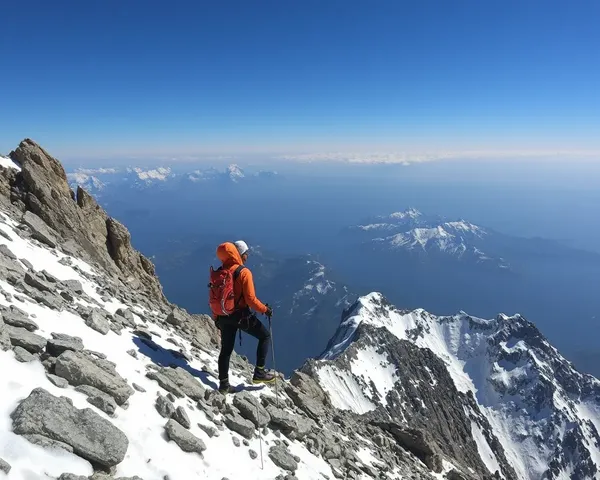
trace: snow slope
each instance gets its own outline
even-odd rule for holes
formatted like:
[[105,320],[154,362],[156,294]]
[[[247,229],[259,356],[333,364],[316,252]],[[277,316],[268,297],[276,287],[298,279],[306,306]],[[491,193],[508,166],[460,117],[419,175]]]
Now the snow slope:
[[9,158],[8,157],[0,156],[0,166],[2,167],[15,169],[16,170],[20,172],[21,168]]
[[[195,454],[185,453],[172,442],[166,442],[163,437],[164,420],[154,408],[154,399],[161,390],[158,384],[145,376],[146,367],[154,361],[140,350],[136,359],[126,352],[132,349],[138,350],[135,336],[130,330],[118,335],[111,331],[105,336],[86,326],[82,318],[67,311],[57,312],[19,294],[9,283],[0,278],[0,287],[12,297],[10,301],[0,294],[0,304],[7,306],[14,305],[30,314],[39,326],[38,334],[47,337],[52,333],[64,333],[81,338],[86,348],[106,355],[107,359],[116,363],[118,372],[129,381],[144,388],[146,393],[136,392],[130,399],[127,410],[119,409],[111,421],[126,434],[130,442],[127,456],[117,469],[117,477],[138,475],[146,480],[161,479],[167,474],[171,480],[186,480],[192,478],[220,479],[224,477],[253,479],[274,478],[281,470],[266,457],[263,471],[259,463],[233,444],[232,437],[237,435],[227,430],[211,440],[197,424],[211,425],[211,421],[199,409],[187,408],[192,424],[190,431],[209,445],[202,458]],[[36,479],[49,475],[58,477],[63,471],[87,476],[93,473],[89,463],[74,455],[61,451],[45,450],[12,433],[9,415],[15,408],[19,400],[25,398],[33,388],[40,386],[57,396],[67,396],[78,409],[90,407],[85,396],[71,388],[59,389],[48,380],[40,362],[21,363],[16,360],[12,351],[0,352],[1,374],[0,381],[0,457],[12,464],[11,478]],[[91,280],[73,268],[59,263],[64,255],[21,238],[15,231],[16,224],[0,213],[0,228],[10,239],[0,236],[0,245],[4,245],[19,258],[27,258],[35,270],[45,270],[61,280],[73,279],[81,281],[85,291],[109,313],[114,313],[118,308],[129,307],[133,309],[136,323],[142,324],[146,310],[135,305],[126,305],[114,300],[106,302],[96,293],[98,286],[93,279],[97,274],[90,266],[71,257],[74,265],[91,274]],[[302,460],[297,472],[298,478],[321,479],[323,474],[333,477],[330,467],[323,459],[312,456],[300,442],[291,442],[290,450]],[[173,346],[166,340],[175,334],[157,325],[149,325],[154,341],[165,349]],[[216,371],[216,356],[202,352],[202,357],[189,362],[190,368],[200,370],[206,367]],[[272,431],[262,437],[265,448],[276,439]],[[234,371],[231,378],[232,384],[243,383],[247,379]],[[260,452],[259,438],[249,440],[248,448]],[[176,340],[189,352],[192,345],[180,338]],[[189,406],[184,399],[178,399],[175,405]],[[208,388],[216,380],[207,376]],[[268,389],[261,394],[275,395]],[[109,418],[106,414],[98,410],[102,416]],[[228,461],[235,456],[236,462]]]
[[[366,325],[386,329],[399,339],[409,340],[420,347],[429,349],[445,363],[458,391],[473,395],[477,403],[476,408],[466,404],[466,409],[473,420],[482,414],[492,427],[493,435],[501,444],[510,463],[521,479],[596,478],[600,464],[600,382],[591,376],[581,374],[550,345],[533,325],[520,316],[499,315],[496,319],[486,320],[472,317],[464,313],[449,317],[437,317],[423,310],[399,311],[376,292],[360,299],[342,322],[322,360],[335,359],[352,344],[359,326]],[[494,440],[483,433],[477,422],[472,422],[472,433],[481,457],[492,473],[498,468],[498,460],[490,443]],[[321,383],[334,400],[344,396],[343,392],[355,377],[351,376],[335,383],[330,377]],[[370,381],[385,388],[393,384],[393,376],[382,379],[383,360],[365,369]],[[357,406],[336,402],[339,408],[366,410],[363,402]],[[393,365],[386,365],[389,370],[393,371]]]

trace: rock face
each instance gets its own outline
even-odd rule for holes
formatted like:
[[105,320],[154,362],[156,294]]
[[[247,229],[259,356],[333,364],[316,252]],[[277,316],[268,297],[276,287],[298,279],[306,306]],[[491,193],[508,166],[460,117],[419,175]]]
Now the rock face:
[[181,367],[171,368],[162,368],[156,371],[147,372],[147,377],[158,382],[160,386],[169,392],[179,397],[188,396],[195,401],[204,398],[205,389],[192,375]]
[[120,375],[113,368],[109,368],[106,364],[99,361],[81,352],[66,351],[59,356],[56,361],[55,372],[57,376],[64,378],[73,386],[88,385],[96,388],[114,398],[118,405],[122,405],[135,392]]
[[183,451],[201,453],[206,450],[206,446],[202,440],[196,437],[177,422],[171,419],[167,423],[165,426],[165,430],[170,440],[174,441]]
[[13,432],[19,435],[39,435],[69,445],[77,455],[103,467],[111,467],[118,464],[124,459],[128,446],[128,439],[119,429],[90,409],[78,410],[64,397],[55,397],[42,388],[35,388],[26,399],[21,402],[11,415],[13,422]]
[[7,325],[5,327],[11,342],[13,346],[19,346],[31,353],[41,353],[46,346],[47,341],[46,339],[23,328],[15,327]]
[[155,274],[153,264],[132,247],[129,233],[125,227],[115,220],[109,217],[93,198],[79,187],[75,196],[70,189],[65,171],[60,163],[32,140],[26,138],[9,157],[21,166],[21,171],[8,177],[10,200],[14,205],[23,209],[23,221],[30,229],[34,238],[50,246],[71,241],[83,258],[99,265],[115,278],[122,278],[127,285],[144,292],[155,300],[165,301],[160,284]]

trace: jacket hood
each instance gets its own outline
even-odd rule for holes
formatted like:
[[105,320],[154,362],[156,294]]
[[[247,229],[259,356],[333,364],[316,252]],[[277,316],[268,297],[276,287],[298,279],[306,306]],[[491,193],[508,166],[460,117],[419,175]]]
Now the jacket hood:
[[242,259],[235,245],[229,241],[218,246],[216,251],[217,257],[223,264],[224,268],[229,268],[235,265],[243,265]]

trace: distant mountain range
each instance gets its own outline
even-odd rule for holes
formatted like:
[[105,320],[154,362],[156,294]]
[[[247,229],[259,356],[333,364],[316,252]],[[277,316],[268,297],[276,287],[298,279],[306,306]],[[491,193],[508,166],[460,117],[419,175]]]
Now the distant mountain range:
[[261,171],[250,173],[245,172],[241,167],[235,164],[231,164],[223,170],[212,167],[203,169],[198,169],[188,172],[174,172],[171,167],[163,166],[150,169],[138,167],[83,169],[78,169],[67,174],[68,180],[71,188],[76,189],[78,185],[97,196],[101,196],[109,188],[119,188],[146,189],[152,187],[169,188],[200,183],[215,183],[234,184],[253,181],[279,178],[278,172],[272,171]]
[[580,257],[595,257],[600,260],[599,256],[580,251],[547,239],[517,237],[503,234],[483,226],[476,225],[464,219],[452,220],[436,215],[425,215],[414,207],[385,216],[378,216],[359,224],[348,227],[344,233],[346,240],[351,243],[359,243],[364,250],[396,257],[401,256],[424,263],[440,262],[441,261],[459,263],[462,267],[466,266],[498,269],[506,271],[516,271],[523,256],[538,256],[542,255]]

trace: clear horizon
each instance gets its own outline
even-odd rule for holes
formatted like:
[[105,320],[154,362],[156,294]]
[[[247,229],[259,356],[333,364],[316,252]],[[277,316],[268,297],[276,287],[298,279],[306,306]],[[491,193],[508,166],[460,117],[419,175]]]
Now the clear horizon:
[[[452,5],[440,0],[418,3],[385,1],[375,4],[309,1],[293,5],[269,0],[251,5],[239,0],[223,5],[200,2],[146,2],[143,9],[133,9],[113,0],[96,4],[71,0],[58,5],[40,1],[3,5],[4,32],[0,50],[3,71],[0,125],[0,152],[9,153],[24,137],[32,138],[61,160],[161,157],[178,158],[213,155],[271,155],[280,159],[323,158],[383,155],[400,162],[462,157],[571,158],[600,162],[600,56],[599,3],[586,0],[570,6],[562,2],[506,2],[494,4],[472,0]],[[23,18],[27,19],[27,32],[23,32]]]

